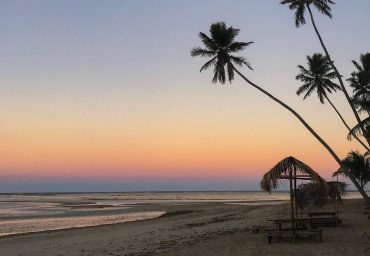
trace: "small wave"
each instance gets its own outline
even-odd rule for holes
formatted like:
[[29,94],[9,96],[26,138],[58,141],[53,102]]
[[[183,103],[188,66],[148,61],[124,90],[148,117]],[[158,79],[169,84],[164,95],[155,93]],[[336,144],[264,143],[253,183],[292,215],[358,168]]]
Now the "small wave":
[[0,236],[5,236],[9,235],[30,233],[46,231],[59,230],[66,229],[87,227],[121,223],[144,220],[153,219],[159,217],[166,212],[161,212],[140,212],[121,214],[117,215],[113,215],[74,217],[45,218],[43,218],[1,221],[0,224]]

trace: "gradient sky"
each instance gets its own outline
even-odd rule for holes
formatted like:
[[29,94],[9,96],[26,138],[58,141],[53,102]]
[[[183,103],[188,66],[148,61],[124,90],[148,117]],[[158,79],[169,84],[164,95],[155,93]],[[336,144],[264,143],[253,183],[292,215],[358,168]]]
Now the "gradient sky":
[[[252,64],[254,71],[242,70],[248,77],[294,107],[343,158],[350,149],[360,149],[357,143],[346,141],[346,130],[329,105],[320,105],[316,95],[305,101],[295,95],[299,83],[294,79],[297,72],[297,65],[306,63],[305,55],[322,50],[310,24],[298,29],[294,27],[293,13],[275,0],[239,0],[231,1],[211,0],[190,0],[62,1],[10,0],[0,2],[0,55],[0,192],[71,191],[192,190],[239,190],[258,189],[258,182],[263,174],[284,157],[292,155],[307,163],[325,177],[329,177],[338,166],[325,150],[291,114],[237,78],[232,86],[211,85],[212,71],[199,74],[199,68],[205,60],[190,57],[190,48],[201,45],[197,35],[199,31],[208,32],[211,22],[222,21],[241,29],[239,41],[255,41],[243,54]],[[333,10],[333,20],[316,14],[319,27],[341,73],[347,78],[353,69],[350,61],[370,50],[369,24],[370,2],[366,0],[351,1],[337,0]],[[355,122],[343,95],[338,92],[332,99],[350,123]]]

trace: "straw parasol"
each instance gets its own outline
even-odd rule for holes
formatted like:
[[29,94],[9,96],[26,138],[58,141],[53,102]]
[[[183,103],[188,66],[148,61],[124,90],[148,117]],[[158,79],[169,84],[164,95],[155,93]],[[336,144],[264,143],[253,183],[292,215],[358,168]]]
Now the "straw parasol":
[[264,174],[263,178],[260,183],[262,189],[270,193],[273,189],[277,189],[281,183],[285,180],[289,180],[290,190],[291,217],[292,223],[292,229],[293,235],[295,232],[295,217],[298,217],[297,196],[296,192],[297,190],[297,180],[308,180],[316,184],[321,187],[326,187],[326,181],[310,167],[306,164],[299,160],[291,156],[289,156],[276,164],[271,170]]

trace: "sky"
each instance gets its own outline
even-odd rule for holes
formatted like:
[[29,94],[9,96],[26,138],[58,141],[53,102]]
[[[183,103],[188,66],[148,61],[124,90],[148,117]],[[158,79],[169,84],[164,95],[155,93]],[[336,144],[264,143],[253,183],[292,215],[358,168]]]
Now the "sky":
[[[331,156],[291,114],[237,77],[232,84],[216,85],[211,83],[212,71],[199,73],[200,66],[207,60],[190,56],[190,49],[201,44],[198,33],[207,32],[213,22],[224,21],[227,25],[242,29],[237,40],[256,42],[241,53],[253,66],[254,72],[245,68],[241,70],[247,77],[296,109],[343,159],[351,149],[361,149],[357,143],[347,141],[345,128],[328,104],[321,105],[315,95],[304,101],[295,94],[300,82],[295,80],[298,64],[306,65],[306,55],[322,51],[310,23],[297,29],[294,24],[293,12],[275,0],[236,0],[231,2],[223,0],[165,0],[81,1],[13,0],[0,2],[0,99],[0,192],[39,192],[193,190],[258,190],[261,176],[283,158],[292,155],[311,166],[324,177],[329,179],[338,166]],[[370,2],[366,0],[349,1],[337,0],[333,10],[333,20],[314,12],[319,28],[341,74],[347,78],[353,70],[351,60],[358,59],[360,54],[370,51],[370,36],[368,32]],[[354,118],[342,93],[336,93],[330,96],[350,124],[354,125]]]

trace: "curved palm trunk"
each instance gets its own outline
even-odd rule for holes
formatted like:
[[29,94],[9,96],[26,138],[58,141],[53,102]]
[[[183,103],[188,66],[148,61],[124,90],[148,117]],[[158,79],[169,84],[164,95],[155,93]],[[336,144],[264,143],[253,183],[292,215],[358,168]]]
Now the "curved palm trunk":
[[[332,156],[341,167],[342,167],[342,162],[340,159],[327,143],[318,135],[302,117],[294,110],[286,104],[260,87],[254,83],[252,82],[247,78],[233,66],[232,65],[233,70],[244,80],[249,84],[260,91],[264,94],[269,97],[276,102],[293,114],[310,132],[326,149]],[[348,172],[348,175],[351,180],[357,189],[365,200],[370,203],[370,200],[368,196],[357,181],[353,176],[352,174]]]
[[312,24],[317,35],[321,45],[333,69],[339,81],[342,90],[352,110],[364,136],[369,145],[370,145],[370,138],[367,137],[365,128],[361,124],[361,120],[353,104],[345,87],[341,76],[338,70],[334,64],[320,34],[317,27],[311,10],[309,4],[306,4],[307,8],[309,12]]
[[[340,113],[335,106],[330,100],[329,97],[328,98],[325,94],[326,101],[327,100],[332,107],[338,115],[345,126],[348,130],[350,133],[351,131],[351,129],[346,122]],[[354,134],[353,135],[358,142],[368,151],[370,151],[369,147],[365,144]]]

